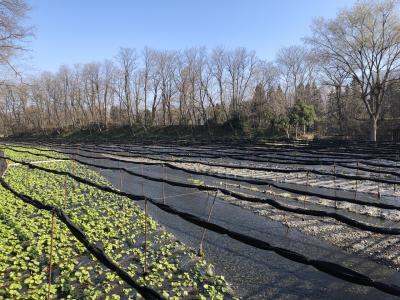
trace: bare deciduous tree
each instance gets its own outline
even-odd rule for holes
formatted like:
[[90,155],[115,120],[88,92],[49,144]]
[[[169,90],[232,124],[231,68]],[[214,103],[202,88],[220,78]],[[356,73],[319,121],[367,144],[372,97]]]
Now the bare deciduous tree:
[[277,61],[283,80],[285,89],[285,93],[289,106],[293,105],[293,104],[298,98],[298,94],[297,92],[300,85],[305,85],[307,81],[311,81],[314,68],[314,62],[313,58],[311,54],[305,47],[301,46],[292,46],[283,48],[278,52]]
[[370,118],[370,141],[376,141],[377,136],[378,120],[381,114],[385,93],[393,75],[400,69],[400,37],[399,33],[400,23],[396,1],[388,0],[378,2],[369,0],[356,3],[352,8],[340,11],[336,18],[332,20],[316,19],[312,27],[313,35],[306,40],[313,46],[315,51],[323,58],[329,60],[334,60],[343,71],[348,72],[361,87],[361,97]]
[[[22,51],[26,50],[26,46],[27,38],[32,35],[32,30],[24,25],[23,22],[30,8],[25,0],[0,0],[0,65],[6,70],[12,70],[14,74],[19,75],[19,73],[12,59],[17,54]],[[4,78],[2,78],[3,82]]]

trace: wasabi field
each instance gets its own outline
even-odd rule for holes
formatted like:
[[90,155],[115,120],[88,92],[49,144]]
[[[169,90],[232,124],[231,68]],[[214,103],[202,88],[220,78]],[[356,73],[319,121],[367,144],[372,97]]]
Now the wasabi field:
[[131,300],[135,299],[158,300],[388,300],[400,298],[400,0],[269,0],[194,0],[98,1],[0,0],[0,300]]
[[[331,299],[341,296],[389,299],[397,293],[399,258],[399,168],[397,149],[390,144],[375,149],[364,143],[342,145],[341,153],[330,151],[331,143],[315,143],[275,144],[252,146],[215,147],[210,145],[176,146],[95,144],[27,143],[1,145],[6,163],[2,179],[4,198],[2,225],[2,274],[5,280],[2,298],[22,298],[28,294],[39,299],[50,293],[53,297],[125,299],[160,297],[168,299],[201,298],[221,299],[247,297],[270,297],[287,298],[293,289],[300,289],[303,296],[331,293]],[[95,255],[100,251],[112,264],[111,269],[103,256]],[[271,278],[286,278],[278,283]],[[78,238],[84,234],[84,242]],[[292,282],[289,287],[283,282]]]

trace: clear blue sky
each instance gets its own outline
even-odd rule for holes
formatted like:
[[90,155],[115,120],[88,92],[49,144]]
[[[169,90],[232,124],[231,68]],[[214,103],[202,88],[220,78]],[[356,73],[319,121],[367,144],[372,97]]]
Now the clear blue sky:
[[309,34],[309,27],[313,18],[317,16],[331,17],[335,15],[338,9],[351,5],[354,0],[155,0],[129,1],[115,0],[111,1],[95,0],[28,0],[32,8],[30,22],[36,29],[36,38],[31,42],[32,54],[28,64],[36,71],[46,70],[55,71],[63,64],[84,63],[114,58],[120,47],[130,47],[140,49],[146,46],[159,49],[182,49],[195,46],[206,46],[208,50],[220,45],[229,48],[240,46],[255,50],[260,58],[273,60],[279,48],[301,43],[301,38]]

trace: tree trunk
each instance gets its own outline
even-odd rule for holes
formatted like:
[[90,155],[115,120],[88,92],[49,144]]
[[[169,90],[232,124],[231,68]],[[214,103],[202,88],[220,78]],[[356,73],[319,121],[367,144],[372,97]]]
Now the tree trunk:
[[377,140],[377,118],[376,118],[373,116],[371,116],[370,121],[370,141],[376,142]]

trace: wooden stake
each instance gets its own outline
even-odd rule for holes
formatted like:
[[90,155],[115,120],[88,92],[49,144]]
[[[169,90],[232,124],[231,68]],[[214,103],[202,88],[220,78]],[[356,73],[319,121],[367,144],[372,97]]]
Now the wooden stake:
[[148,230],[147,226],[148,220],[148,212],[147,197],[145,197],[145,221],[144,228],[145,232],[144,239],[144,260],[143,275],[146,276],[147,274],[147,246]]
[[[397,159],[396,166],[397,168],[399,158],[399,154],[397,154],[396,157]],[[393,189],[395,193],[396,191],[396,184],[394,184]]]
[[147,199],[145,196],[145,215],[144,232],[144,258],[143,275],[146,276],[147,274],[147,232],[148,234],[147,225]]
[[55,213],[56,212],[52,211],[51,224],[50,242],[49,257],[49,261],[48,280],[48,295],[47,299],[50,300],[51,298],[51,287],[52,273],[52,269],[53,251],[53,244],[54,236],[55,218]]
[[[141,186],[142,190],[142,194],[144,197],[145,207],[144,208],[145,213],[144,230],[144,261],[143,272],[143,276],[146,276],[147,274],[147,246],[148,230],[147,226],[148,220],[148,211],[147,198],[144,194],[144,186],[143,179],[142,177]],[[143,176],[143,164],[141,167],[141,173]]]
[[163,204],[165,204],[165,184],[166,183],[162,182],[162,194]]
[[120,168],[119,172],[120,178],[120,191],[122,191],[123,187],[122,171]]
[[335,162],[333,166],[334,181],[334,189],[336,189],[336,167]]
[[210,194],[208,191],[207,194],[207,198],[206,203],[208,204],[206,204],[208,207]]
[[[377,185],[377,194],[379,200],[381,198],[380,189],[380,183],[378,180]],[[380,166],[379,169],[380,170],[381,170]]]
[[[334,183],[334,195],[336,199],[336,166],[335,161],[333,167]],[[335,199],[335,209],[337,209],[337,202]]]
[[[287,215],[286,211],[283,211],[284,219],[284,224],[288,227]],[[273,197],[274,200],[277,201],[275,192],[273,191],[271,186],[269,184],[269,187],[271,190]]]
[[64,209],[66,209],[67,205],[67,176],[64,176]]
[[[380,188],[380,182],[378,182],[378,199],[382,198],[381,197]],[[380,218],[383,218],[383,210],[381,207],[380,212]],[[379,167],[379,171],[381,171],[381,167]],[[379,177],[380,178],[381,178],[380,174]]]
[[162,190],[163,194],[163,204],[165,204],[165,182],[163,182],[162,185],[162,189],[163,191]]
[[[355,200],[357,196],[358,184],[358,180],[356,177],[355,188],[355,194],[354,198]],[[357,178],[358,174],[359,162],[357,161],[356,176]]]
[[[75,175],[75,162],[73,159],[72,164],[72,174]],[[75,181],[72,179],[71,178],[72,182],[72,187],[74,191],[75,188]]]
[[[309,171],[307,171],[307,177],[306,188],[306,192],[308,192],[309,178]],[[307,195],[304,195],[304,208],[305,210],[306,206]]]
[[[203,243],[205,237],[206,231],[206,230],[204,227],[202,234],[202,235],[199,246],[198,256],[200,256],[200,257],[204,256]],[[214,206],[217,194],[217,192],[215,192],[214,198],[208,214],[208,218],[207,221],[209,222],[211,218],[211,216]]]

